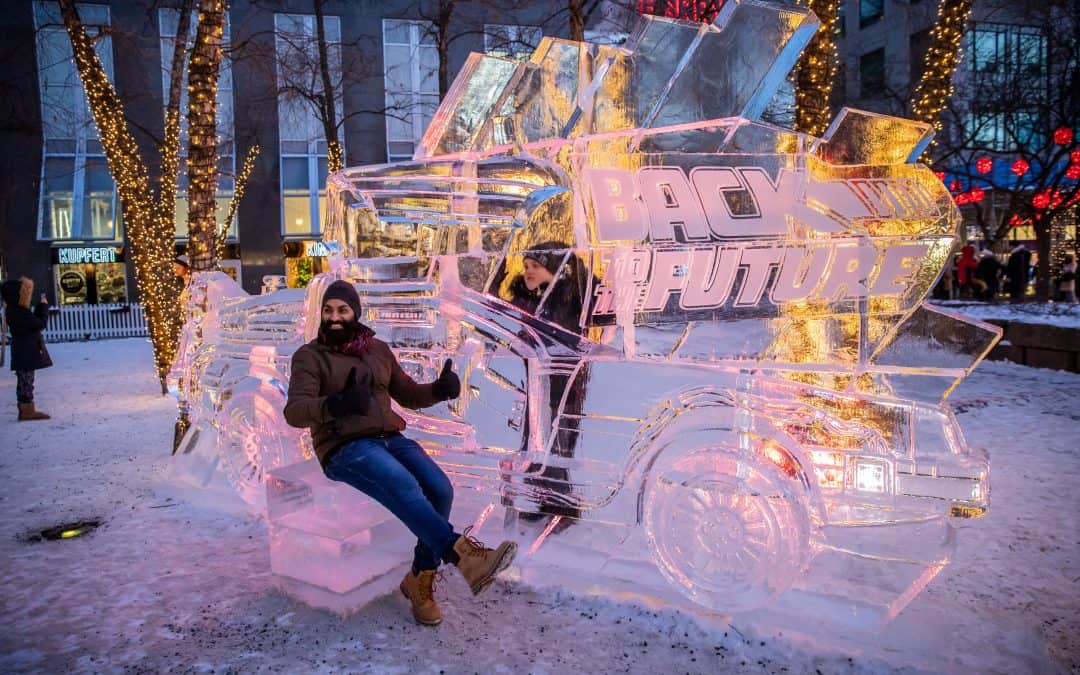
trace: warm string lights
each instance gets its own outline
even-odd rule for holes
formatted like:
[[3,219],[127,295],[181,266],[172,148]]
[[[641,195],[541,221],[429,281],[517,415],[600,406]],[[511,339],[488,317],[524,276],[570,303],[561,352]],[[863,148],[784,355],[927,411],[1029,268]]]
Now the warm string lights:
[[916,120],[929,124],[937,131],[941,131],[941,114],[953,92],[952,77],[962,57],[961,42],[972,7],[972,0],[940,0],[936,21],[932,33],[930,46],[926,54],[923,72],[915,91],[912,106],[912,115]]
[[234,194],[229,203],[226,217],[221,225],[217,238],[217,257],[220,259],[224,257],[226,241],[239,203],[243,197],[247,182],[254,167],[255,161],[260,151],[260,147],[256,144],[250,148],[240,172],[237,176],[234,185]]
[[76,64],[120,200],[132,260],[154,350],[156,370],[164,392],[166,374],[175,355],[180,324],[176,288],[172,271],[174,229],[172,219],[164,219],[151,191],[147,167],[129,130],[121,101],[109,80],[79,17],[74,0],[60,0],[60,7]]
[[821,25],[800,58],[795,73],[795,130],[815,136],[823,135],[832,119],[830,97],[838,66],[838,57],[835,37],[839,11],[839,0],[801,0],[803,4],[813,11],[821,21]]
[[189,209],[188,218],[189,232],[188,253],[193,270],[213,270],[217,263],[217,245],[216,198],[218,178],[218,140],[216,130],[216,98],[225,23],[225,4],[223,0],[200,0],[195,41],[188,67],[188,115],[189,149],[187,159],[189,183],[188,187]]
[[336,140],[331,140],[328,144],[328,172],[331,174],[338,172],[344,167],[344,156],[341,144]]

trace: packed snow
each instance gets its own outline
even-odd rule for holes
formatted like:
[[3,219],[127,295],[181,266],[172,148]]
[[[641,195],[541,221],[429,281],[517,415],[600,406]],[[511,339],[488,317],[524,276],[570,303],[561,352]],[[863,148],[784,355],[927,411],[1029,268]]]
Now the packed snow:
[[1059,302],[1029,302],[1019,303],[999,302],[995,303],[957,300],[953,301],[933,301],[933,304],[982,320],[1005,321],[1049,325],[1068,328],[1080,328],[1080,304]]
[[[723,619],[502,581],[477,599],[451,569],[437,592],[446,619],[437,629],[415,626],[400,594],[388,594],[346,619],[304,606],[272,588],[265,524],[258,518],[232,516],[161,496],[156,489],[169,463],[175,401],[160,395],[145,339],[50,345],[56,367],[38,373],[37,406],[53,415],[52,421],[15,423],[14,377],[6,370],[0,377],[0,400],[9,402],[0,414],[0,566],[3,625],[0,631],[0,672],[241,671],[425,673],[714,672],[825,673],[900,672],[1076,672],[1080,667],[1080,547],[1077,433],[1080,429],[1080,375],[984,362],[950,398],[970,443],[990,448],[994,489],[989,514],[961,532],[956,559],[881,635],[787,635]],[[30,541],[32,533],[60,523],[101,518],[103,525],[89,534],[63,541]]]

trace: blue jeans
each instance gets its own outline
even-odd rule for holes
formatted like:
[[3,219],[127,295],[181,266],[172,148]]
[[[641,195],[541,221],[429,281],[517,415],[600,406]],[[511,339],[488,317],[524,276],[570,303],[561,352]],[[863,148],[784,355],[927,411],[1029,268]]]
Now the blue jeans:
[[448,520],[453,498],[453,488],[447,476],[416,442],[398,433],[382,438],[362,438],[346,443],[332,455],[324,468],[325,475],[332,480],[347,483],[379,502],[408,527],[419,538],[414,551],[413,572],[437,569],[442,560],[451,561],[453,545],[459,537]]

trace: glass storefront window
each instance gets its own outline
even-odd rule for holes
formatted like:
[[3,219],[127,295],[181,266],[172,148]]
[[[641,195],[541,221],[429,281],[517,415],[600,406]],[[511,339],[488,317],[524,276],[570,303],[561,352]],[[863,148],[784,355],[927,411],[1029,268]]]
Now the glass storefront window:
[[44,196],[44,205],[42,223],[42,237],[50,239],[72,237],[73,212],[74,157],[47,157],[45,161],[45,170],[43,190]]

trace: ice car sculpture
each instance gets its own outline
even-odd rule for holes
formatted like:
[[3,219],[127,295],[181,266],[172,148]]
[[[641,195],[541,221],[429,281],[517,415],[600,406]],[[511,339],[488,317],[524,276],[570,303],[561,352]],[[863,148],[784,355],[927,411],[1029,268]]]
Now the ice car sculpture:
[[[362,296],[364,316],[417,380],[430,380],[445,357],[453,359],[464,386],[460,400],[405,414],[411,432],[451,475],[463,517],[527,540],[519,569],[574,568],[560,582],[662,597],[681,596],[710,611],[747,611],[811,594],[839,597],[891,619],[950,561],[957,522],[984,514],[988,503],[988,457],[967,445],[944,399],[1000,337],[997,328],[923,304],[956,242],[959,219],[947,189],[918,159],[932,135],[927,125],[844,108],[821,139],[758,121],[819,23],[804,7],[753,0],[729,0],[712,26],[647,16],[624,48],[545,38],[527,63],[472,53],[435,115],[412,162],[344,169],[328,180],[329,213],[324,232],[333,270],[300,289],[247,297],[217,275],[196,276],[175,381],[193,422],[180,454],[213,456],[206,471],[224,475],[250,503],[259,503],[267,474],[276,573],[302,581],[315,556],[352,556],[351,570],[376,558],[386,512],[344,505],[363,498],[323,479],[303,437],[285,425],[281,414],[291,352],[316,334],[321,293],[334,278],[352,281]],[[522,278],[526,258],[552,274],[550,283],[531,293]],[[331,576],[306,582],[332,596],[360,586]]]

